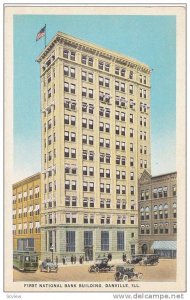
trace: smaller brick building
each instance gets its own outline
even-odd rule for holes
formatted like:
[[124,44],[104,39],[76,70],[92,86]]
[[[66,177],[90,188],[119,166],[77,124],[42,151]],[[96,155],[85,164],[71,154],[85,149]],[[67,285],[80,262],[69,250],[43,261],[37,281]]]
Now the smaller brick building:
[[41,197],[41,173],[37,173],[33,175],[18,182],[13,184],[13,196],[12,200],[13,210],[13,250],[28,250],[35,251],[40,253],[41,249],[40,221]]
[[145,169],[139,180],[139,199],[138,203],[139,215],[139,253],[158,253],[162,257],[176,257],[176,250],[177,228],[177,173],[175,172],[152,177]]

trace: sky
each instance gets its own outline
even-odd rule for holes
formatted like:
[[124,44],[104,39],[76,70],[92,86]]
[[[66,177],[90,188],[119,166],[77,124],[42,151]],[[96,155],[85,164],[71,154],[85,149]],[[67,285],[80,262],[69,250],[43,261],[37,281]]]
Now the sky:
[[93,43],[136,59],[148,65],[153,69],[151,77],[151,161],[152,175],[156,175],[176,171],[176,54],[176,20],[175,16],[148,16],[132,15],[128,16],[120,15],[69,15],[65,16],[43,15],[14,15],[14,39],[13,43],[14,47],[14,124],[14,182],[41,171],[41,128],[40,105],[40,73],[39,64],[35,61],[38,56],[44,49],[44,37],[37,42],[35,39],[39,30],[46,24],[46,39],[48,44],[55,34],[60,31],[73,36]]

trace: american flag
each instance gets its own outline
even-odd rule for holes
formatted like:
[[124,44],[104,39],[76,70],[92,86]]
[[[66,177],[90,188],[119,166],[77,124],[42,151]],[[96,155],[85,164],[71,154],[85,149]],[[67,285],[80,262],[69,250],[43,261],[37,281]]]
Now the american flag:
[[45,36],[46,32],[46,24],[38,33],[36,37],[36,41],[37,41],[44,36]]

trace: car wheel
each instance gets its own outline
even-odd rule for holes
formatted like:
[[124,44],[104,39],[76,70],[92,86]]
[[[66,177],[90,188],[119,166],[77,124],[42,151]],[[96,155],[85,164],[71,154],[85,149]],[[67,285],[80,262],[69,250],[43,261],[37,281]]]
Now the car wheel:
[[141,273],[139,273],[137,277],[139,281],[140,279],[140,282],[143,278],[143,274]]
[[115,281],[119,281],[120,280],[118,275],[115,275]]
[[99,273],[97,272],[99,272],[99,268],[97,266],[95,269],[95,272]]
[[123,281],[128,281],[129,278],[128,275],[124,275],[123,277]]

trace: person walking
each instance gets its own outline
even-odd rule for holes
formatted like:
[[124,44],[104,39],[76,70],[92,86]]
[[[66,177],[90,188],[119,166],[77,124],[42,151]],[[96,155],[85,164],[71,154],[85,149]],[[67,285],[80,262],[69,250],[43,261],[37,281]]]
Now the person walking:
[[74,261],[74,258],[72,254],[71,256],[71,261],[72,265]]

